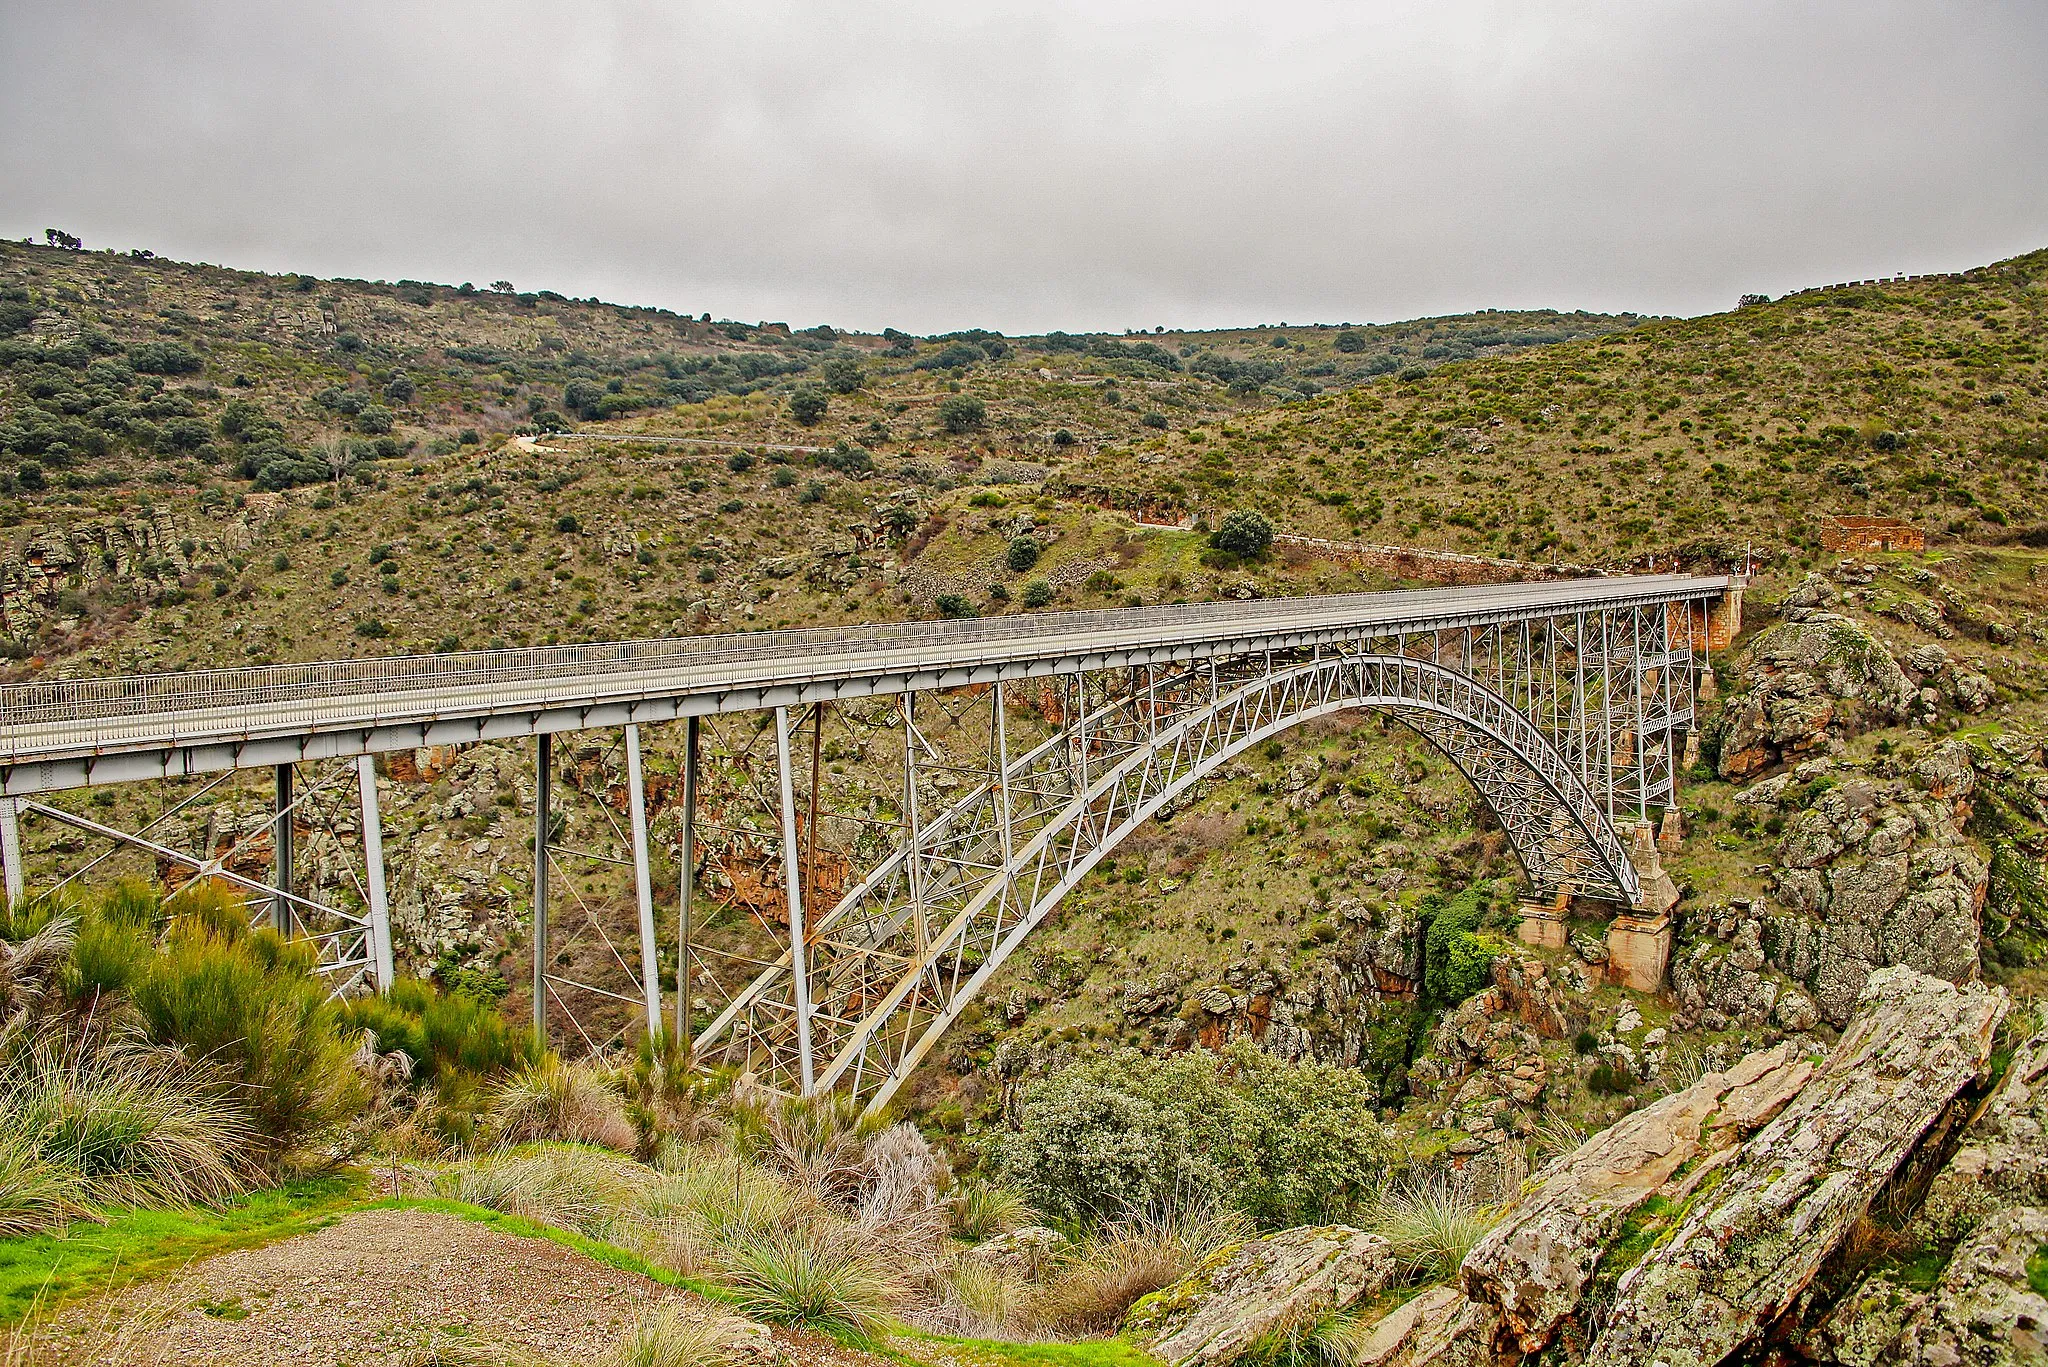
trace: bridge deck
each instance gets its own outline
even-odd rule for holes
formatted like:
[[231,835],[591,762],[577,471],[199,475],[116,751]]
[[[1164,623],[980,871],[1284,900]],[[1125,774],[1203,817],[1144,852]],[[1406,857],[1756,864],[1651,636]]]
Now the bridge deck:
[[1372,634],[1415,633],[1589,611],[1719,598],[1733,582],[1725,577],[1645,576],[1074,612],[351,660],[155,675],[31,682],[0,687],[0,793],[23,794],[111,781],[252,766],[457,741],[577,729],[806,701],[1331,642]]

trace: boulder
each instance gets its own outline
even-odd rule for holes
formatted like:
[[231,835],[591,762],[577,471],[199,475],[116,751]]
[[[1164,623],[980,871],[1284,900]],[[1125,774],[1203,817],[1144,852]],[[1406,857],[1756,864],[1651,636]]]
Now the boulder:
[[1851,730],[1873,720],[1902,718],[1915,698],[1915,687],[1883,645],[1859,623],[1842,615],[1807,609],[1760,634],[1740,659],[1744,690],[1729,698],[1724,708],[1720,772],[1724,778],[1744,778],[1784,758],[1823,748],[1835,733]]
[[1749,1131],[1776,1113],[1814,1073],[1811,1061],[1782,1044],[1749,1056],[1725,1072],[1710,1072],[1688,1087],[1627,1116],[1554,1165],[1511,1217],[1475,1245],[1460,1270],[1465,1295],[1495,1312],[1501,1333],[1522,1353],[1534,1354],[1549,1344],[1566,1320],[1577,1316],[1603,1258],[1633,1211],[1655,1197],[1667,1205],[1681,1204]]
[[1477,1367],[1497,1361],[1490,1348],[1496,1324],[1490,1307],[1471,1300],[1452,1287],[1440,1286],[1424,1290],[1376,1323],[1353,1359],[1354,1367]]
[[991,1269],[1028,1280],[1037,1278],[1069,1244],[1067,1237],[1054,1229],[1041,1226],[1027,1226],[991,1238],[973,1248],[967,1255],[969,1259]]
[[1136,1302],[1122,1325],[1125,1334],[1170,1366],[1232,1363],[1267,1333],[1307,1325],[1324,1315],[1377,1295],[1397,1266],[1392,1246],[1383,1238],[1346,1226],[1294,1228],[1218,1251],[1184,1279]]
[[1794,1302],[1900,1166],[1988,1063],[1993,1034],[2007,1007],[2004,992],[1975,983],[1961,987],[1896,966],[1870,975],[1855,1020],[1814,1077],[1781,1112],[1730,1156],[1711,1190],[1703,1183],[1667,1233],[1618,1281],[1605,1326],[1586,1357],[1588,1367],[1657,1362],[1673,1367],[1709,1367],[1752,1341]]

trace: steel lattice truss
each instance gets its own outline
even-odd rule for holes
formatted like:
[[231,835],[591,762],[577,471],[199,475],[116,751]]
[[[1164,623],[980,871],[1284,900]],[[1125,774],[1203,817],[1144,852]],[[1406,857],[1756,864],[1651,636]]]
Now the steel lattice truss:
[[[1694,725],[1694,643],[1740,615],[1739,583],[1649,578],[883,626],[866,633],[796,633],[507,652],[279,667],[283,671],[8,686],[11,762],[0,767],[0,857],[10,898],[23,891],[19,818],[33,814],[140,853],[179,878],[213,877],[242,886],[254,913],[321,942],[321,964],[339,990],[388,987],[394,973],[374,754],[417,745],[534,738],[533,1003],[536,1025],[598,1051],[628,1035],[641,1009],[649,1032],[711,1016],[692,1050],[791,1094],[842,1087],[876,1108],[887,1100],[1029,934],[1101,858],[1231,757],[1290,727],[1346,709],[1379,708],[1422,734],[1454,764],[1500,821],[1534,888],[1642,906],[1642,888],[1619,829],[1673,803],[1684,744]],[[180,852],[153,823],[128,833],[42,799],[68,787],[225,771],[185,796],[180,808],[257,767],[275,769],[266,879],[251,871],[248,828],[224,849]],[[571,848],[551,742],[574,733],[618,738],[581,746],[625,814],[583,823],[596,848]],[[583,893],[578,868],[631,864],[637,914],[638,962]],[[665,1013],[651,869],[665,850],[679,881],[675,1011]],[[683,730],[681,772],[662,775],[664,806],[650,803],[642,745],[650,728]],[[295,831],[311,842],[312,882],[294,885]],[[551,940],[550,887],[567,895]]]
[[804,931],[801,959],[786,951],[727,1003],[696,1043],[699,1056],[746,1068],[763,1084],[795,1092],[844,1087],[876,1107],[884,1103],[1009,956],[1079,880],[1123,838],[1232,756],[1294,725],[1347,708],[1383,708],[1430,740],[1471,782],[1500,821],[1535,888],[1639,905],[1641,885],[1615,829],[1616,813],[1642,814],[1675,793],[1675,748],[1692,724],[1690,647],[1674,647],[1666,612],[1629,610],[1414,637],[1368,638],[1346,647],[1215,660],[1169,673],[1150,668],[1100,671],[1059,681],[1058,733],[1019,754],[1008,753],[1004,684],[986,691],[991,749],[985,778],[936,813],[919,811],[917,693],[898,703],[905,759],[902,833],[894,848]]

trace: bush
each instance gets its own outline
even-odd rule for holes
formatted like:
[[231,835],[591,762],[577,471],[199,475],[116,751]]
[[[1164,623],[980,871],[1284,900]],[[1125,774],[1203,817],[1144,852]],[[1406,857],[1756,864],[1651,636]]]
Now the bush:
[[351,1065],[352,1047],[342,1038],[339,1009],[327,1000],[326,985],[313,976],[314,947],[305,941],[287,942],[272,930],[247,931],[240,904],[218,893],[188,894],[172,905],[180,910],[160,950],[130,993],[152,1039],[221,1066],[235,1079],[237,1100],[247,1109],[273,1160],[349,1119],[365,1102],[364,1084]]
[[1148,412],[1141,417],[1141,425],[1149,429],[1165,430],[1169,425],[1168,420],[1163,414],[1156,412]]
[[829,406],[829,396],[824,388],[817,386],[803,386],[794,391],[789,398],[788,407],[792,418],[800,424],[807,426],[814,425],[825,417]]
[[1028,609],[1039,609],[1052,604],[1054,592],[1049,582],[1043,579],[1037,579],[1026,585],[1021,600],[1023,606]]
[[1059,447],[1067,447],[1076,444],[1077,439],[1072,432],[1062,427],[1053,433],[1051,439],[1052,444]]
[[825,362],[820,372],[825,384],[833,393],[850,394],[860,389],[863,382],[862,370],[858,360],[848,357],[839,357]]
[[195,373],[202,368],[201,358],[184,345],[174,342],[165,341],[140,343],[128,349],[129,365],[138,373],[164,375]]
[[726,459],[727,468],[734,473],[744,473],[752,468],[755,460],[751,454],[744,452],[735,452]]
[[1025,1088],[1014,1132],[1000,1139],[991,1156],[1032,1206],[1054,1219],[1084,1222],[1111,1218],[1131,1209],[1166,1205],[1182,1191],[1227,1190],[1251,1217],[1272,1224],[1319,1218],[1344,1208],[1375,1181],[1383,1165],[1385,1143],[1370,1079],[1352,1069],[1284,1063],[1240,1044],[1219,1055],[1200,1050],[1161,1060],[1127,1050],[1038,1079]]
[[538,1056],[531,1032],[512,1028],[493,1003],[466,992],[440,992],[433,983],[418,978],[400,978],[385,995],[357,998],[342,1006],[344,1023],[352,1030],[368,1031],[379,1054],[402,1052],[414,1063],[415,1078],[436,1081],[456,1072],[489,1077],[535,1061]]
[[1431,1005],[1444,1008],[1456,1005],[1489,983],[1493,961],[1501,950],[1493,940],[1478,933],[1487,898],[1485,885],[1476,885],[1449,899],[1432,893],[1417,907],[1426,924],[1424,944],[1424,996]]
[[1333,343],[1334,350],[1345,353],[1357,353],[1366,349],[1367,341],[1364,335],[1354,330],[1347,329],[1339,332]]
[[1021,573],[1028,571],[1037,565],[1043,547],[1035,537],[1028,535],[1021,535],[1011,540],[1005,552],[1005,562],[1010,572]]
[[1252,510],[1236,510],[1226,515],[1219,526],[1209,537],[1209,544],[1216,549],[1247,559],[1255,558],[1265,553],[1272,543],[1274,532],[1271,522],[1262,514]]
[[1630,1091],[1633,1083],[1627,1071],[1603,1062],[1594,1067],[1588,1079],[1588,1089],[1595,1095],[1621,1095]]
[[978,615],[972,602],[961,594],[939,594],[935,600],[935,606],[941,617],[951,619],[962,619],[974,617]]
[[938,416],[945,431],[950,434],[961,435],[981,430],[986,420],[986,406],[979,398],[964,394],[950,396],[938,405]]

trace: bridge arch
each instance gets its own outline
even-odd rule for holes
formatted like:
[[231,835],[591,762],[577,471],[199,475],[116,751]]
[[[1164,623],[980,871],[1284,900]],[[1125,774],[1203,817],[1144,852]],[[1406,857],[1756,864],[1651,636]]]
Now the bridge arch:
[[1551,740],[1504,697],[1470,676],[1430,660],[1401,655],[1318,651],[1308,660],[1260,669],[1229,688],[1192,670],[1168,710],[1138,694],[1109,705],[1004,765],[1003,782],[977,786],[878,863],[806,936],[802,994],[791,991],[793,955],[766,969],[713,1022],[696,1045],[700,1057],[719,1054],[792,1091],[846,1087],[874,1108],[882,1107],[1010,956],[1090,870],[1135,831],[1223,764],[1275,735],[1320,717],[1361,709],[1385,711],[1426,738],[1468,779],[1499,820],[1534,887],[1549,892],[1563,885],[1630,905],[1641,897],[1636,873],[1603,807]]

